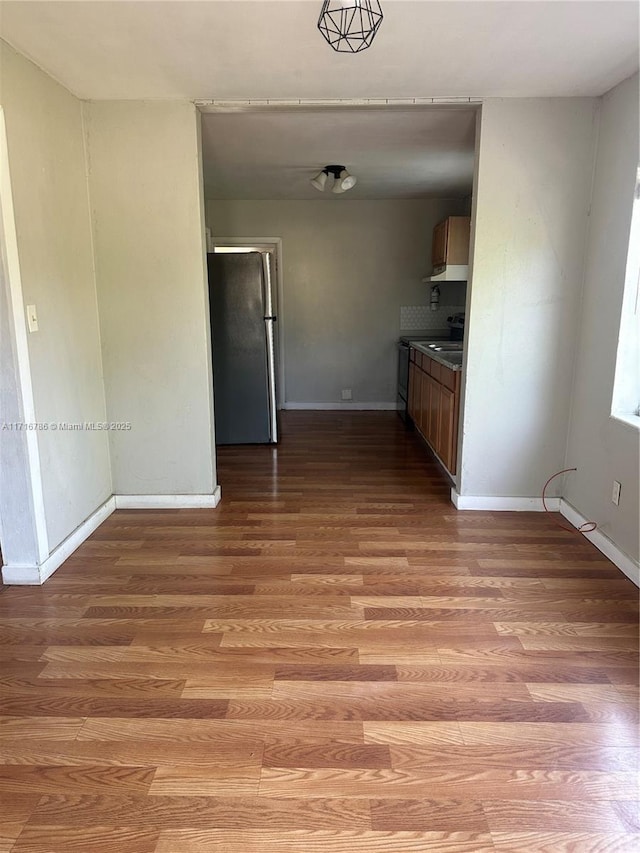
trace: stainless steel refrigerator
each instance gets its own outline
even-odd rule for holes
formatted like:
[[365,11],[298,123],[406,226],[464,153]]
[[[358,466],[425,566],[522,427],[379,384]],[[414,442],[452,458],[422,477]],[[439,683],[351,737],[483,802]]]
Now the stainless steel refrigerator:
[[266,251],[225,251],[208,254],[208,273],[212,343],[216,444],[277,443],[277,428],[275,382],[275,321],[270,256]]

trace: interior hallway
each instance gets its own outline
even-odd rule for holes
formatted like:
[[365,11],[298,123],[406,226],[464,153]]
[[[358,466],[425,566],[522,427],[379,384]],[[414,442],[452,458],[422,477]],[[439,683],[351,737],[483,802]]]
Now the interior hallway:
[[354,853],[528,851],[636,850],[638,626],[638,590],[586,540],[559,528],[544,514],[456,512],[448,500],[448,485],[415,436],[407,433],[395,413],[287,413],[283,415],[281,446],[220,448],[218,460],[223,499],[217,510],[116,511],[42,588],[5,587],[0,596],[2,675],[0,742],[0,852],[9,853],[114,853]]

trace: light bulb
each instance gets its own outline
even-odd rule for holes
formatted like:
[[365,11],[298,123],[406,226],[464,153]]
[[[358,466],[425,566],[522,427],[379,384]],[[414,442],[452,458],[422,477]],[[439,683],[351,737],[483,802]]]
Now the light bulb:
[[357,182],[357,178],[351,174],[345,169],[341,172],[340,177],[343,188],[345,191],[350,189],[354,187]]

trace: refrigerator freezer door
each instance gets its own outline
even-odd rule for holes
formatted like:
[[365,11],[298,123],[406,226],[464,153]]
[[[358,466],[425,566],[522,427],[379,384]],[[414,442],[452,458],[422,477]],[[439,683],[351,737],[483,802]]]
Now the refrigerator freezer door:
[[216,443],[221,444],[266,443],[272,442],[271,427],[270,376],[265,325],[265,285],[262,255],[258,252],[208,254],[208,266],[213,362],[214,404]]
[[265,287],[265,305],[267,313],[265,317],[265,326],[269,382],[270,419],[271,442],[278,442],[277,401],[275,377],[276,373],[276,344],[277,334],[276,325],[277,317],[274,312],[273,284],[272,279],[272,265],[273,257],[267,253],[262,253]]

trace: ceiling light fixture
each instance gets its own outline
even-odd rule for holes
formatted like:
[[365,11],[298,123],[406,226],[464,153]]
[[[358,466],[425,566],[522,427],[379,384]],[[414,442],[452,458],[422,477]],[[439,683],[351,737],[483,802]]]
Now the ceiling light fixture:
[[323,3],[318,22],[318,27],[323,36],[332,48],[338,52],[360,52],[370,47],[383,19],[382,9],[378,0],[327,0]]
[[333,177],[332,193],[341,194],[354,187],[357,182],[357,178],[349,173],[344,165],[327,165],[310,181],[313,186],[321,192],[326,189],[328,177],[331,173]]
[[311,184],[320,191],[324,191],[328,176],[328,170],[322,170],[311,180]]
[[342,193],[354,187],[357,182],[357,178],[351,175],[346,169],[342,169],[342,170],[336,179],[332,188],[332,192],[337,193]]

